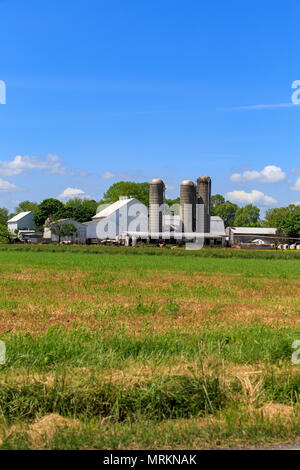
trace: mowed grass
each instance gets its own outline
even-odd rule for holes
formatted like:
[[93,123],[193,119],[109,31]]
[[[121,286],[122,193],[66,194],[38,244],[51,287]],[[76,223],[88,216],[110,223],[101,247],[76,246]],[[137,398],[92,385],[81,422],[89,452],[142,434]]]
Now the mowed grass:
[[1,447],[5,449],[26,448],[74,449],[79,448],[205,448],[288,441],[300,438],[299,394],[300,390],[299,366],[292,364],[293,342],[300,339],[300,259],[297,253],[248,252],[215,249],[192,253],[181,250],[142,248],[134,250],[111,247],[14,247],[1,246],[0,254],[0,339],[6,343],[7,362],[1,366],[0,409]]

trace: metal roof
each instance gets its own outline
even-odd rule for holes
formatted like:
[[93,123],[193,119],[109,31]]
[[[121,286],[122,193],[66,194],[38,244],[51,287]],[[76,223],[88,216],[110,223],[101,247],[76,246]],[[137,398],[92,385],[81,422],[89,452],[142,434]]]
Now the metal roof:
[[8,219],[8,223],[12,222],[16,222],[20,220],[32,212],[30,211],[26,211],[28,212],[22,212],[13,217],[9,220]]
[[110,205],[92,217],[92,219],[96,219],[108,217],[109,216],[121,208],[133,201],[135,201],[140,204],[142,204],[141,202],[134,198],[129,198],[127,199],[121,199]]
[[276,235],[277,230],[276,228],[272,228],[252,227],[230,227],[230,230],[236,235],[240,234],[259,235]]

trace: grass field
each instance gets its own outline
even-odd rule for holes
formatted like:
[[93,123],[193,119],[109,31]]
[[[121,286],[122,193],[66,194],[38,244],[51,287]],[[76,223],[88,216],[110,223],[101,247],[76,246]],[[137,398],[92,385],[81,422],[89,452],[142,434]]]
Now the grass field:
[[49,449],[108,448],[112,449],[209,448],[300,440],[300,365],[292,364],[292,342],[300,339],[300,253],[208,249],[197,252],[149,248],[18,246],[2,245],[0,249],[0,339],[6,343],[7,363],[0,366],[1,385],[0,390],[0,449]]

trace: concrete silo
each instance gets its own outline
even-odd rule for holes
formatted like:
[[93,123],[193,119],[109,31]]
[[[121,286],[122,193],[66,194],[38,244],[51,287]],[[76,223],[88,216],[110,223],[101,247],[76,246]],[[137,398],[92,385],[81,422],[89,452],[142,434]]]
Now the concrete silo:
[[[165,186],[163,180],[159,178],[155,178],[150,182],[149,205],[149,230],[152,234],[157,233],[161,233],[163,226],[163,217],[162,210],[164,202],[164,194]],[[152,236],[152,238],[158,238],[153,236]]]
[[192,233],[195,229],[195,185],[192,181],[187,179],[188,180],[183,180],[180,186],[180,218],[182,226],[182,232],[186,232]]
[[205,233],[210,233],[210,217],[211,195],[211,177],[204,175],[197,179],[197,187],[196,194],[197,198],[196,203],[204,205],[204,219],[203,227]]

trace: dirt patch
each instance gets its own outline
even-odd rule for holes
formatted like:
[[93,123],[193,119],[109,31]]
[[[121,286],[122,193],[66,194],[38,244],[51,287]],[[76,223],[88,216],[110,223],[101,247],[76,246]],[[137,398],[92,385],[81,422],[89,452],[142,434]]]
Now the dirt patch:
[[47,440],[51,440],[54,436],[57,431],[73,427],[78,427],[81,425],[78,421],[68,418],[63,417],[57,414],[49,414],[31,424],[26,434],[29,438],[34,446],[34,447],[38,447]]
[[264,419],[268,419],[272,420],[276,418],[285,419],[291,418],[294,414],[294,408],[291,406],[286,405],[277,403],[275,403],[269,402],[271,403],[266,403],[261,409]]

